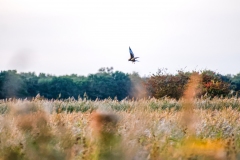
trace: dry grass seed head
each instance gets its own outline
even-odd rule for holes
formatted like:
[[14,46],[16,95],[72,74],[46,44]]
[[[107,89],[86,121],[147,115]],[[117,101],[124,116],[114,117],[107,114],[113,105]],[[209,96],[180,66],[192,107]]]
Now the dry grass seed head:
[[197,73],[193,73],[190,77],[190,79],[188,83],[184,92],[183,99],[182,121],[181,121],[183,126],[185,126],[188,130],[190,134],[193,134],[195,132],[195,128],[197,119],[196,115],[194,115],[194,107],[195,109],[194,99],[197,94],[197,88],[199,85],[201,80],[201,76]]

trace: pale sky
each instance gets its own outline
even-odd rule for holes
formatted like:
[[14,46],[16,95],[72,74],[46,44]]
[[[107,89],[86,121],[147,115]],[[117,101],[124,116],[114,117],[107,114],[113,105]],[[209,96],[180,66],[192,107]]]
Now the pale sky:
[[[152,73],[156,73],[159,68],[168,68],[169,72],[174,73],[178,70],[185,68],[185,71],[208,69],[224,74],[235,74],[240,72],[240,0],[234,0],[135,0],[30,0],[0,0],[0,70],[16,69],[20,72],[40,72],[58,75],[72,74],[85,75],[92,73],[96,73],[99,68],[104,67],[114,67],[114,70],[118,70],[126,73],[138,72],[141,76],[147,76]],[[139,57],[139,63],[133,64],[128,61],[130,45],[135,55]]]

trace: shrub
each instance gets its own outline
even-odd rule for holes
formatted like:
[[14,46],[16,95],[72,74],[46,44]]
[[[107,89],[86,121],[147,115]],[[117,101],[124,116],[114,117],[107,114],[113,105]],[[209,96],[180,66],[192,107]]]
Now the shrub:
[[156,75],[154,74],[150,77],[146,83],[148,89],[152,97],[159,98],[166,96],[173,98],[179,99],[182,95],[184,90],[185,85],[187,82],[189,78],[189,77],[188,73],[185,73],[181,71],[178,71],[178,74],[174,75],[170,74],[165,74],[164,75],[163,70],[158,70],[157,74]]
[[206,94],[211,97],[220,96],[224,96],[224,97],[228,95],[230,91],[230,84],[231,83],[225,82],[222,80],[220,75],[212,71],[207,70],[202,72],[202,90],[201,95],[205,95]]

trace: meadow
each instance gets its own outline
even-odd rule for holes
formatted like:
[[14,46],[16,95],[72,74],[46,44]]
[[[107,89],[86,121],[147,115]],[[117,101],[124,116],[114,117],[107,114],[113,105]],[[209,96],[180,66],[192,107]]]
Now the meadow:
[[216,159],[222,160],[227,159],[240,159],[240,124],[238,123],[240,119],[240,100],[237,96],[229,98],[213,98],[206,96],[197,97],[198,93],[198,87],[202,77],[197,74],[193,74],[190,79],[185,89],[182,97],[178,100],[165,97],[157,99],[153,98],[131,99],[126,98],[120,101],[116,99],[94,100],[69,98],[64,100],[47,100],[38,95],[33,100],[21,99],[5,99],[0,101],[0,121],[1,125],[0,132],[0,159],[19,159],[40,160],[44,159],[71,160],[128,160],[193,159],[195,160]]
[[121,101],[109,99],[92,101],[87,99],[47,100],[42,100],[37,97],[31,101],[18,99],[1,100],[0,105],[1,114],[0,142],[1,146],[0,153],[0,159],[90,159],[134,159],[138,160],[153,159],[239,159],[240,139],[240,123],[238,123],[240,119],[240,99],[234,98],[217,98],[213,99],[207,98],[194,99],[194,109],[190,111],[183,110],[186,100],[182,99],[178,100],[168,98],[156,99],[152,98],[135,100],[125,99]]

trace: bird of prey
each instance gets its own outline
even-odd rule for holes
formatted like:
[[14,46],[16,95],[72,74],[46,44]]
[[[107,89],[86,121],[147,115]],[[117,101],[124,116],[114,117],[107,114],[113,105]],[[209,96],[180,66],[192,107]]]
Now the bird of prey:
[[134,57],[134,53],[132,51],[130,47],[129,46],[130,58],[129,57],[128,61],[132,61],[134,63],[138,61],[139,60],[135,60],[140,57]]

